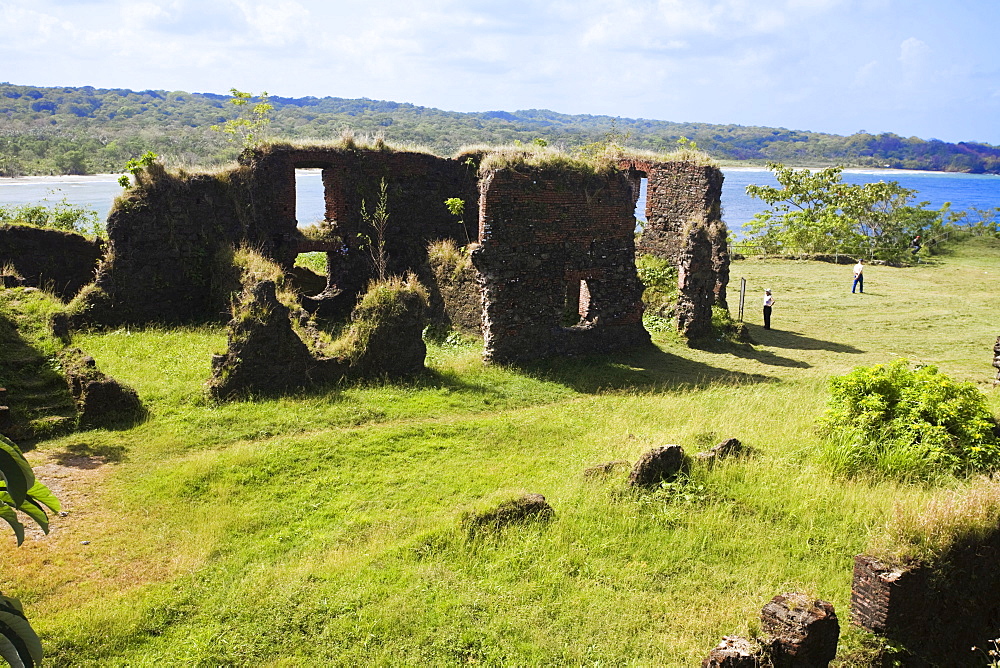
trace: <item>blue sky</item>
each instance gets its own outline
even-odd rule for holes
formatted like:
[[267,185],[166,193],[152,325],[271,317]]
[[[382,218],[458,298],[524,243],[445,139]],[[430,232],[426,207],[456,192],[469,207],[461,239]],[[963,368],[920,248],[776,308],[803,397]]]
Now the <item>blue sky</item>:
[[546,108],[554,111],[680,121],[770,126],[844,134],[862,130],[955,141],[1000,142],[1000,1],[991,0],[576,0],[484,2],[465,0],[0,0],[0,80],[23,85],[112,87],[226,93],[231,88],[284,96],[369,97],[458,111]]

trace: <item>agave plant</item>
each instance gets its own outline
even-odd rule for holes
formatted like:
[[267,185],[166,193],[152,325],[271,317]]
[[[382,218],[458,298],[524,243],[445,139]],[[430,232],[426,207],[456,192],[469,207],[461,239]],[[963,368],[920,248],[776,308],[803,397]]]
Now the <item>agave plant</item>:
[[[16,511],[22,512],[38,524],[46,534],[49,528],[46,507],[54,512],[59,512],[59,502],[47,487],[35,479],[32,469],[16,445],[0,435],[0,517],[12,527],[19,546],[24,540],[24,527]],[[0,594],[0,656],[14,668],[31,668],[42,659],[42,649],[40,641],[24,615],[20,601]]]

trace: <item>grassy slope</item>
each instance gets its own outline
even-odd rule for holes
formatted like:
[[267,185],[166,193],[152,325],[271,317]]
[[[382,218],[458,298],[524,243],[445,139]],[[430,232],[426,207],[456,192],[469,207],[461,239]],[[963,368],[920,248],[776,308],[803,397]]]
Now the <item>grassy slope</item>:
[[[152,409],[151,421],[124,432],[89,431],[44,443],[30,456],[37,462],[69,453],[110,456],[119,462],[59,483],[73,503],[49,538],[0,546],[0,589],[22,597],[56,665],[203,665],[452,664],[456,663],[696,665],[722,634],[752,632],[760,608],[775,594],[798,588],[833,602],[842,617],[844,665],[859,653],[866,636],[847,627],[851,561],[898,504],[917,503],[935,492],[886,482],[834,481],[817,461],[813,422],[823,409],[828,375],[899,356],[936,364],[957,378],[979,382],[1000,413],[1000,391],[989,389],[990,352],[997,333],[995,311],[1000,244],[981,241],[959,249],[935,267],[866,269],[866,295],[850,295],[850,267],[792,261],[736,262],[731,302],[735,306],[740,275],[750,282],[747,316],[759,344],[753,349],[690,350],[667,338],[656,352],[514,370],[481,367],[476,347],[430,348],[432,373],[419,384],[361,387],[277,400],[212,407],[202,400],[201,383],[209,376],[209,353],[224,347],[224,333],[216,330],[115,332],[79,338],[103,369],[137,388]],[[649,446],[678,442],[692,452],[734,435],[759,451],[758,457],[695,472],[688,497],[675,501],[621,494],[621,477],[595,483],[580,475],[585,467],[615,459],[635,460]],[[558,514],[551,526],[513,529],[494,539],[469,542],[456,528],[459,515],[503,489],[544,493]],[[760,330],[759,294],[765,286],[775,290],[774,331]]]

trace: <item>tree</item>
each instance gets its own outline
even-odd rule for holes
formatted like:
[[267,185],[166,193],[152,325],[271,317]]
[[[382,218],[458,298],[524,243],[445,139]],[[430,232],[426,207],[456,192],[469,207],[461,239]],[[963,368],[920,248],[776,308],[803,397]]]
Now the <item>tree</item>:
[[858,245],[861,240],[849,221],[838,215],[837,190],[842,185],[842,167],[833,167],[814,173],[807,169],[797,170],[778,163],[769,163],[768,168],[772,170],[781,187],[751,185],[746,188],[747,195],[762,200],[771,206],[771,210],[758,213],[746,226],[751,238],[764,246],[771,253],[787,247],[815,252],[835,252],[838,248]]
[[[44,532],[48,533],[48,517],[44,507],[58,513],[60,506],[59,502],[46,486],[35,479],[32,469],[16,445],[0,435],[0,517],[10,525],[14,532],[18,545],[24,540],[24,526],[19,519],[17,512],[23,513],[36,522]],[[42,659],[42,649],[39,639],[25,617],[19,600],[0,594],[0,656],[15,668],[30,668]]]
[[[269,94],[264,90],[258,98],[259,102],[250,107],[249,116],[241,115],[235,119],[227,120],[221,127],[213,124],[212,129],[231,135],[230,141],[239,140],[244,150],[256,148],[266,139],[266,130],[271,121],[270,112],[275,108],[269,101]],[[239,108],[241,114],[245,111],[245,107],[250,104],[253,97],[251,93],[242,92],[235,88],[231,88],[232,97],[230,103]]]
[[777,163],[770,163],[767,167],[773,171],[781,187],[755,185],[747,186],[746,193],[771,205],[771,210],[758,213],[747,226],[751,239],[772,252],[785,248],[814,253],[845,253],[883,259],[898,259],[905,256],[910,242],[915,236],[932,227],[940,220],[942,212],[925,210],[926,202],[911,207],[916,191],[902,187],[895,181],[855,185],[842,183],[843,167],[833,167],[814,173],[808,169],[796,170]]

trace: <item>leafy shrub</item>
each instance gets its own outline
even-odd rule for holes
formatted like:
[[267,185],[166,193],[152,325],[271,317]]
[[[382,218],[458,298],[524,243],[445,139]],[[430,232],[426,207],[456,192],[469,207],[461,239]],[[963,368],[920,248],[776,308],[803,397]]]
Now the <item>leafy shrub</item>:
[[645,287],[642,298],[644,306],[643,325],[649,332],[660,332],[675,331],[676,327],[673,321],[678,297],[677,270],[669,261],[652,255],[644,254],[636,257],[636,266],[639,279]]
[[[0,516],[14,531],[18,545],[24,541],[24,527],[16,513],[22,513],[32,519],[47,534],[49,529],[46,507],[55,512],[59,511],[60,503],[46,486],[35,479],[32,469],[17,446],[5,437],[0,436]],[[0,656],[13,666],[31,666],[42,660],[42,649],[39,639],[25,617],[19,600],[0,595]]]
[[857,368],[848,374],[831,379],[831,397],[821,425],[827,440],[825,455],[837,470],[850,474],[872,471],[908,480],[930,480],[944,475],[993,470],[1000,464],[1000,441],[995,433],[996,423],[988,408],[984,395],[972,384],[953,381],[931,365],[911,368],[907,360],[897,360],[891,363]]
[[636,257],[636,267],[639,280],[644,285],[643,302],[647,310],[659,316],[668,318],[672,316],[676,307],[678,292],[678,276],[677,269],[667,260],[652,255],[644,254]]
[[712,327],[715,334],[716,338],[723,339],[736,343],[745,343],[750,341],[749,333],[745,324],[734,320],[729,310],[719,305],[712,305]]
[[106,235],[103,223],[99,220],[97,212],[90,207],[71,204],[64,198],[54,204],[49,204],[46,199],[41,203],[16,206],[8,205],[4,206],[0,205],[0,224],[21,225],[65,231],[94,236],[102,236]]

